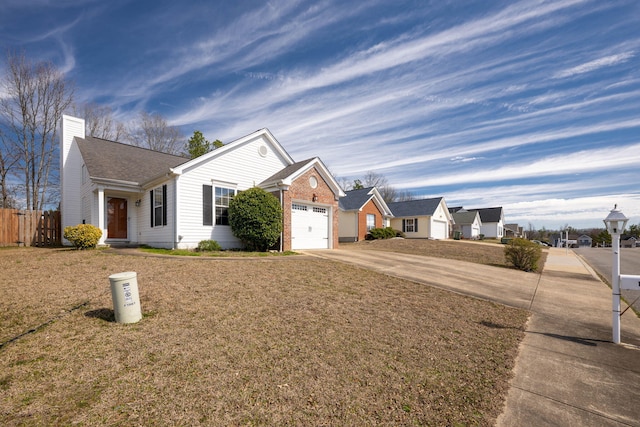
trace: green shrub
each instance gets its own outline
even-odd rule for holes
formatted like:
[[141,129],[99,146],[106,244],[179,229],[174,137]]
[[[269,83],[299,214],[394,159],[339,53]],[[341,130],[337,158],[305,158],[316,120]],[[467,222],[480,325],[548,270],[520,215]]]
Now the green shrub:
[[216,240],[203,240],[198,243],[196,250],[200,252],[211,252],[220,251],[221,247]]
[[397,236],[397,232],[391,227],[386,227],[384,228],[374,228],[369,231],[370,236],[371,235],[372,239],[387,239],[392,238]]
[[80,224],[75,226],[67,226],[64,230],[64,238],[70,242],[78,249],[82,249],[95,248],[102,236],[102,230],[90,224]]
[[504,249],[505,258],[507,262],[512,264],[516,268],[523,271],[535,271],[537,268],[537,262],[541,257],[542,251],[539,245],[526,239],[519,238],[515,238],[508,243]]
[[266,251],[276,244],[282,231],[283,215],[279,200],[271,194],[260,188],[254,187],[238,193],[229,204],[229,223],[234,236],[240,239],[249,251]]

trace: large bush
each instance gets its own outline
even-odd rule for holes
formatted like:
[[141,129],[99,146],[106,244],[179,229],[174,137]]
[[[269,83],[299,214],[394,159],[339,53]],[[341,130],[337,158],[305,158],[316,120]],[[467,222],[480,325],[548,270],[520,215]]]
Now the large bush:
[[387,227],[383,228],[374,228],[369,231],[369,233],[373,239],[386,239],[393,238],[398,236],[398,232],[391,227]]
[[240,239],[248,250],[265,251],[275,245],[282,231],[282,209],[278,199],[269,193],[257,187],[240,192],[232,199],[229,205],[229,222],[234,236]]
[[90,224],[81,224],[74,226],[67,226],[64,230],[64,238],[70,242],[78,249],[82,249],[95,248],[97,245],[102,235],[102,230]]
[[525,271],[535,271],[537,268],[537,263],[541,257],[542,253],[540,246],[537,244],[528,240],[520,238],[514,238],[506,246],[504,250],[505,257],[507,262],[512,264],[516,268]]

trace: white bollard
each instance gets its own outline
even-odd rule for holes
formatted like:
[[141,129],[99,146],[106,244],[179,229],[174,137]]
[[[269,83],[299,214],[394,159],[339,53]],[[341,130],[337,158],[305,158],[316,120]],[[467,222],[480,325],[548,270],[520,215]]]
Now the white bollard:
[[137,276],[137,272],[123,272],[109,276],[112,297],[114,308],[115,319],[117,323],[134,323],[139,321],[142,317],[138,291]]

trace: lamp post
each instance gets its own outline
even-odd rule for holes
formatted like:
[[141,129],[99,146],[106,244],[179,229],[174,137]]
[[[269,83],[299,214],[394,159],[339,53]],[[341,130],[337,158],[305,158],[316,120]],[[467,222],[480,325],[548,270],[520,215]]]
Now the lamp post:
[[626,226],[628,220],[621,211],[617,210],[617,205],[614,205],[614,209],[610,211],[609,215],[603,220],[607,230],[612,237],[612,307],[613,343],[620,344],[620,259],[619,253],[620,247],[620,235]]

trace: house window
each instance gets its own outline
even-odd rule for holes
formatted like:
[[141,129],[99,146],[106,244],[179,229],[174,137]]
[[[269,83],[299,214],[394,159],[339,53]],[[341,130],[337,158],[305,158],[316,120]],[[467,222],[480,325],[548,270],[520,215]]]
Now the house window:
[[375,228],[375,215],[373,214],[367,214],[366,219],[367,232],[368,231],[369,231],[374,228]]
[[151,221],[151,227],[154,227],[167,225],[167,186],[163,185],[154,189],[150,191]]
[[402,220],[402,224],[403,232],[418,232],[418,218],[407,218],[409,219],[404,219]]
[[213,226],[213,186],[209,185],[203,185],[203,226]]
[[215,192],[215,216],[216,214],[215,223],[217,225],[229,225],[229,219],[228,210],[229,204],[235,195],[235,189],[229,188],[220,187],[216,187]]

